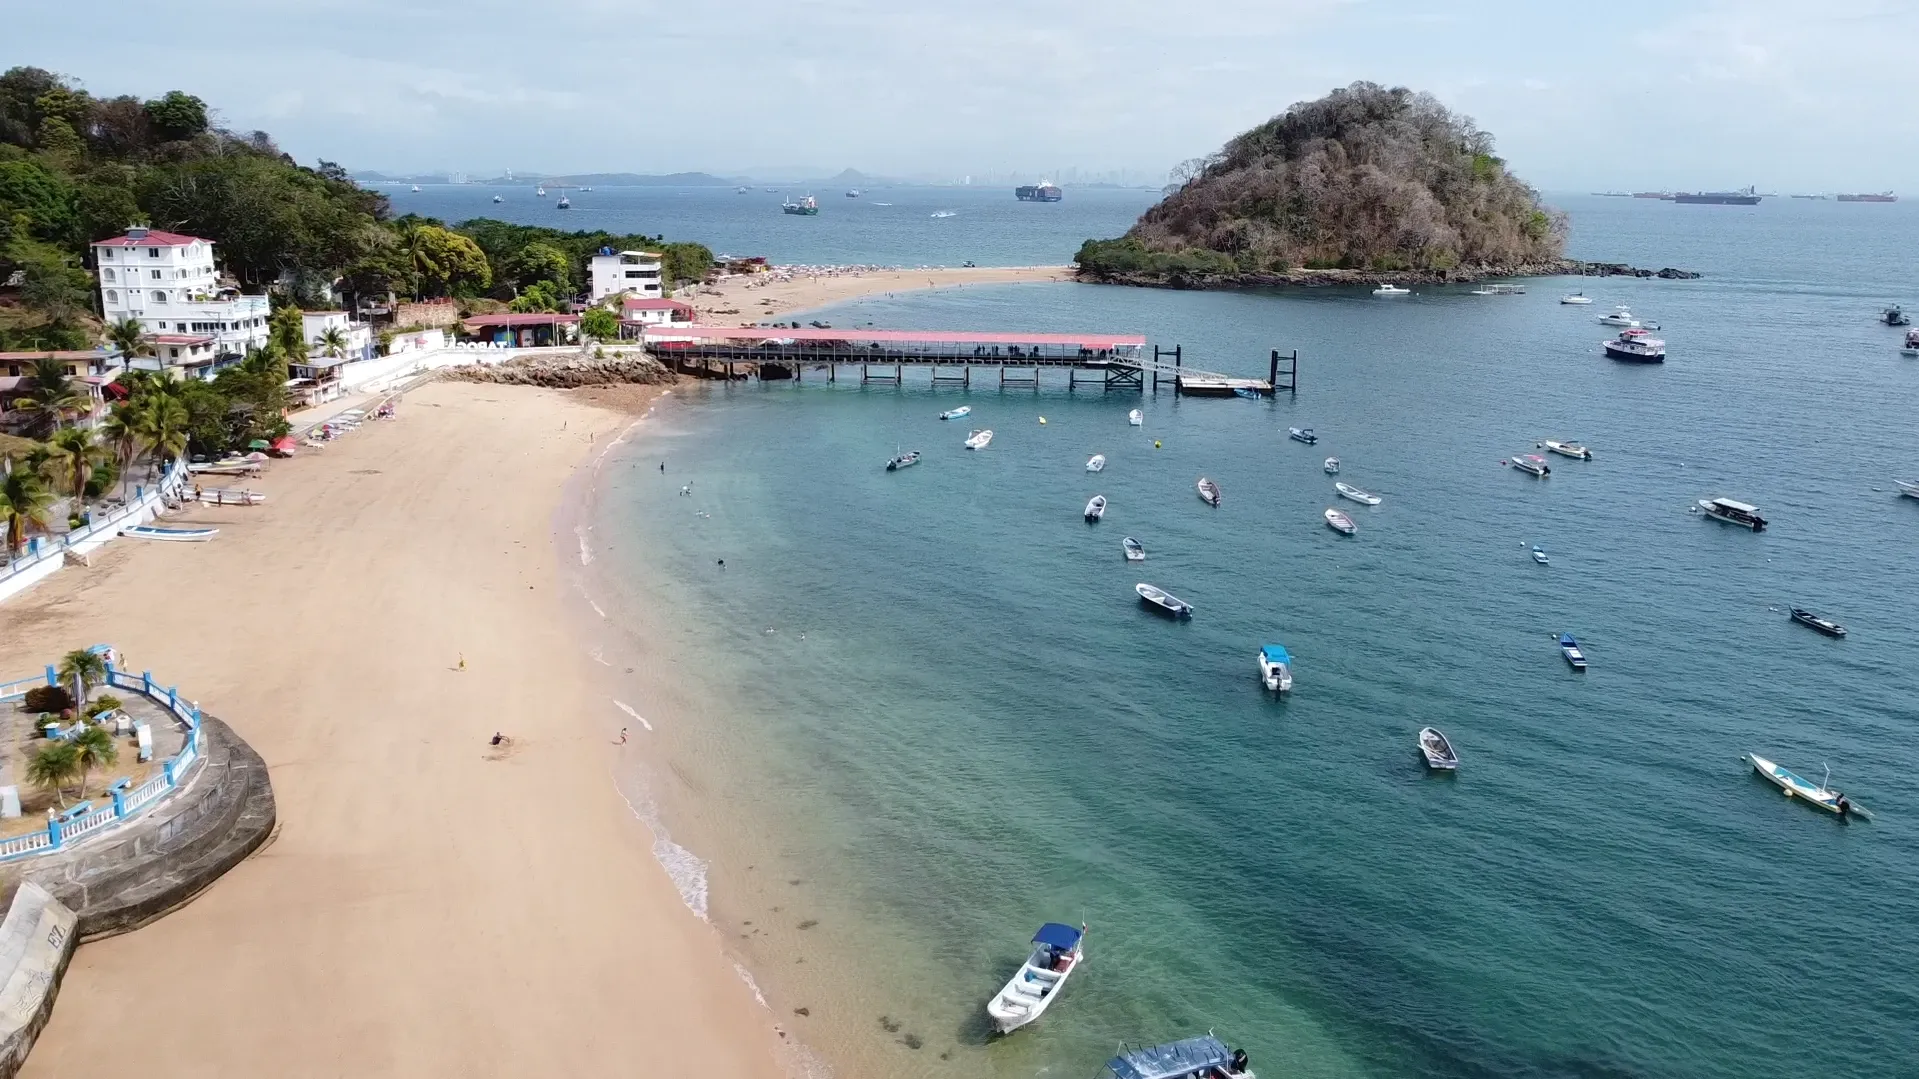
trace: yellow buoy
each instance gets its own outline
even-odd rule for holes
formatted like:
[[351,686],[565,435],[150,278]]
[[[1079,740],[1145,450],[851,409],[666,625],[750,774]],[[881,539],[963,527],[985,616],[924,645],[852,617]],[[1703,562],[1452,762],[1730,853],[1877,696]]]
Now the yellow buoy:
[[1156,449],[1161,448],[1161,443],[1159,440],[1155,440],[1154,445]]

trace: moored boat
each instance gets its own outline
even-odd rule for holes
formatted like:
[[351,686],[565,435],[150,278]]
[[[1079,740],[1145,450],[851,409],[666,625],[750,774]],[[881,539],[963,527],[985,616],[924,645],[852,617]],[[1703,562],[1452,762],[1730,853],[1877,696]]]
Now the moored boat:
[[1214,1035],[1208,1035],[1155,1046],[1126,1048],[1106,1063],[1096,1079],[1254,1079],[1246,1052],[1229,1048]]
[[1091,472],[1098,472],[1102,471],[1106,463],[1106,457],[1102,454],[1095,454],[1086,462],[1086,471]]
[[1537,563],[1544,565],[1549,565],[1549,557],[1540,546],[1534,544],[1531,548],[1531,557]]
[[1122,548],[1124,556],[1128,561],[1145,561],[1146,554],[1142,543],[1135,538],[1129,536],[1122,539]]
[[1910,357],[1919,356],[1919,330],[1910,330],[1906,335],[1900,350],[1902,355]]
[[1328,526],[1334,530],[1348,536],[1356,535],[1357,526],[1348,515],[1335,508],[1328,508],[1324,511],[1323,516]]
[[1635,328],[1640,325],[1628,307],[1620,306],[1605,315],[1599,316],[1598,321],[1606,325],[1629,328]]
[[1768,759],[1749,753],[1744,758],[1756,773],[1778,786],[1787,797],[1795,797],[1801,801],[1836,815],[1843,819],[1855,815],[1870,821],[1872,815],[1862,807],[1855,804],[1844,794],[1829,787],[1829,767],[1825,779],[1816,785]]
[[1700,500],[1696,507],[1706,516],[1713,519],[1750,528],[1755,532],[1764,530],[1768,524],[1755,506],[1725,498],[1715,498],[1708,500]]
[[1143,412],[1136,408],[1131,410],[1127,413],[1129,425],[1135,426],[1139,426],[1143,424]]
[[1582,293],[1584,292],[1577,292],[1561,298],[1560,303],[1564,305],[1590,305],[1593,301]]
[[1340,470],[1340,461],[1338,457],[1334,456],[1325,459],[1323,466],[1324,470],[1327,474],[1338,474]]
[[886,466],[886,471],[895,471],[918,463],[921,457],[920,451],[915,450],[899,454],[890,459]]
[[1108,504],[1105,496],[1096,494],[1087,504],[1084,511],[1085,520],[1089,523],[1098,522],[1103,516]]
[[1388,284],[1383,284],[1371,291],[1373,296],[1399,296],[1410,295],[1412,290]]
[[993,437],[993,431],[989,429],[971,431],[964,443],[967,448],[973,450],[980,450],[989,445]]
[[1379,505],[1382,501],[1381,497],[1346,483],[1340,482],[1334,484],[1338,493],[1343,497],[1368,505]]
[[1848,633],[1843,625],[1805,609],[1795,607],[1790,609],[1790,620],[1808,626],[1825,635],[1837,638],[1844,638]]
[[1293,685],[1293,676],[1290,668],[1291,656],[1282,644],[1275,643],[1263,645],[1257,660],[1262,682],[1268,691],[1289,692]]
[[1045,923],[1033,938],[1034,949],[1005,987],[985,1007],[999,1034],[1009,1033],[1037,1019],[1050,1005],[1083,958],[1084,925],[1077,929],[1061,923]]
[[1550,476],[1551,470],[1550,466],[1543,457],[1533,454],[1523,454],[1512,457],[1509,462],[1511,467],[1538,477]]
[[1542,445],[1550,452],[1575,459],[1592,460],[1592,452],[1586,447],[1577,443],[1546,440]]
[[1588,662],[1583,650],[1571,633],[1562,633],[1558,640],[1558,645],[1564,659],[1573,669],[1582,671],[1587,668]]
[[1434,727],[1426,727],[1421,729],[1418,740],[1420,751],[1427,767],[1434,770],[1452,771],[1457,769],[1459,762],[1457,754],[1444,734]]
[[1294,427],[1288,429],[1288,438],[1310,445],[1315,444],[1318,440],[1313,428],[1304,428]]
[[1664,363],[1666,358],[1666,344],[1663,339],[1652,337],[1644,328],[1627,328],[1616,337],[1602,343],[1605,354],[1611,359],[1641,363]]
[[1895,480],[1894,482],[1900,490],[1902,495],[1919,499],[1919,481],[1913,481]]
[[942,420],[949,420],[969,416],[972,410],[970,406],[961,406],[961,407],[940,413],[939,418]]
[[1909,316],[1904,313],[1899,305],[1894,305],[1885,309],[1882,313],[1880,321],[1884,325],[1894,327],[1903,326],[1909,324],[1910,320]]
[[1195,484],[1199,497],[1211,506],[1218,507],[1221,503],[1221,493],[1217,484],[1208,478],[1200,477]]
[[1156,610],[1174,617],[1190,617],[1193,612],[1192,605],[1151,584],[1142,582],[1136,584],[1136,592],[1143,602]]

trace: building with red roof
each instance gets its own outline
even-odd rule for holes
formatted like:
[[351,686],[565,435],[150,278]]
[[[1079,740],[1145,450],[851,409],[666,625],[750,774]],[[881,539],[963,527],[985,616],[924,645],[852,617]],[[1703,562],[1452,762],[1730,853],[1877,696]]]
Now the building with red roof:
[[210,378],[216,370],[239,361],[249,349],[264,346],[268,338],[269,299],[264,295],[243,295],[238,288],[221,284],[215,263],[214,243],[198,237],[135,226],[122,235],[91,244],[101,296],[101,308],[108,323],[134,318],[150,336],[210,338],[202,352],[213,357],[209,362],[192,365],[170,363],[175,357],[171,349],[187,347],[185,342],[173,342],[150,358],[135,358],[132,366],[173,371],[186,376]]
[[621,308],[623,328],[631,328],[675,322],[694,322],[697,313],[693,305],[681,301],[663,298],[645,298],[629,296],[622,301]]

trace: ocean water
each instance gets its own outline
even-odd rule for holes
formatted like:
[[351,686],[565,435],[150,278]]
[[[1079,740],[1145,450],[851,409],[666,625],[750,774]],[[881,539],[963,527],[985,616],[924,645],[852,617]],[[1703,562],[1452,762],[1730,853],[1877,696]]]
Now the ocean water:
[[[1914,796],[1919,506],[1889,482],[1919,475],[1911,417],[1919,367],[1872,318],[1887,301],[1919,306],[1904,257],[1919,239],[1912,207],[1769,202],[1754,210],[1591,199],[1574,208],[1576,252],[1706,271],[1702,281],[1546,280],[1505,299],[1440,288],[1386,301],[1357,290],[1190,294],[1063,284],[945,290],[843,305],[819,317],[889,327],[1142,331],[1200,368],[1263,375],[1268,348],[1301,350],[1301,393],[1267,402],[1019,389],[835,382],[692,386],[672,396],[600,472],[587,541],[611,694],[648,720],[622,783],[670,846],[664,855],[793,1039],[839,1076],[1088,1076],[1117,1044],[1217,1031],[1268,1076],[1742,1077],[1790,1066],[1850,1077],[1906,1077],[1919,1050],[1919,796]],[[982,1010],[1044,919],[1089,922],[1088,962],[1038,1025],[989,1039]],[[1878,819],[1848,825],[1784,799],[1738,759],[1749,750],[1845,788]],[[1654,368],[1605,361],[1596,316],[1617,303],[1662,323],[1672,359]],[[1535,480],[1500,464],[1549,436],[1584,441],[1597,455]],[[1756,535],[1687,514],[1693,500],[1718,494],[1758,503],[1773,525]],[[1279,701],[1257,685],[1254,655],[1269,640],[1295,653],[1297,688]],[[1456,776],[1427,775],[1413,741],[1428,723],[1446,730],[1464,759]],[[1175,624],[1140,609],[1131,589],[1145,579],[1195,603],[1196,618]],[[1853,631],[1837,642],[1786,621],[1787,604],[1828,611]],[[1330,453],[1382,506],[1340,502],[1320,463]],[[1592,669],[1572,673],[1552,642],[1569,629],[1587,645]],[[1319,512],[1338,504],[1360,523],[1350,540],[1325,529]],[[899,447],[924,450],[923,464],[893,475],[881,468]],[[984,453],[960,448],[968,426],[997,431]],[[1225,490],[1218,510],[1195,497],[1200,474]],[[1102,524],[1079,516],[1092,493],[1112,500]],[[1149,560],[1124,563],[1121,536],[1141,538]],[[1317,447],[1287,440],[1291,425],[1316,427]],[[963,402],[975,413],[956,425],[935,416]],[[1593,307],[1556,303],[1581,287]]]

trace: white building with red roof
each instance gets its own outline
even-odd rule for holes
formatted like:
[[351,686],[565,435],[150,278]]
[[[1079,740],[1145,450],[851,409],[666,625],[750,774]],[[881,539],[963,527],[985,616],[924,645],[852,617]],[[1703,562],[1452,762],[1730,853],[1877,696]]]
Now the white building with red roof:
[[623,293],[639,298],[660,298],[664,295],[662,285],[662,255],[658,253],[632,250],[615,252],[608,248],[604,248],[589,260],[590,291],[589,302],[597,304],[611,296]]
[[214,244],[206,239],[136,226],[121,236],[92,244],[105,319],[110,323],[129,318],[137,320],[152,340],[156,356],[132,359],[129,366],[175,371],[184,377],[211,378],[218,369],[239,361],[248,350],[267,343],[270,300],[264,295],[242,295],[237,288],[220,285],[214,259]]
[[669,322],[693,322],[697,311],[693,305],[681,301],[661,298],[642,298],[629,296],[623,300],[621,306],[622,322],[630,326],[659,324]]

